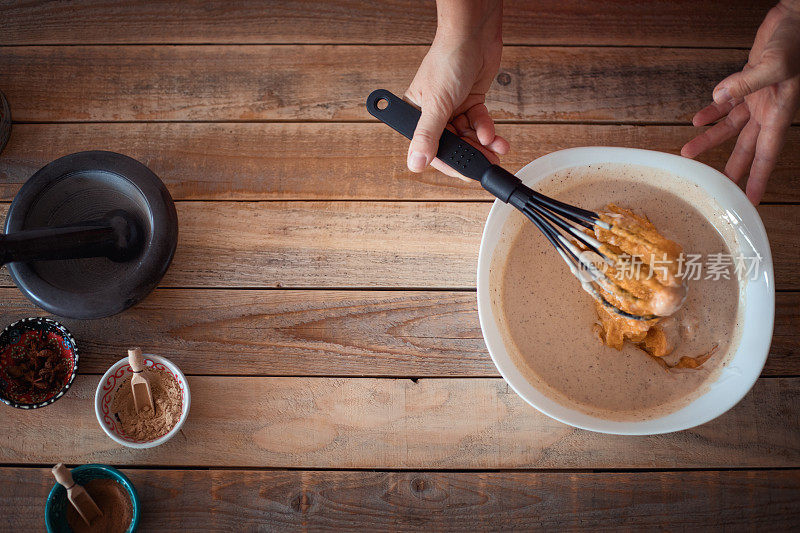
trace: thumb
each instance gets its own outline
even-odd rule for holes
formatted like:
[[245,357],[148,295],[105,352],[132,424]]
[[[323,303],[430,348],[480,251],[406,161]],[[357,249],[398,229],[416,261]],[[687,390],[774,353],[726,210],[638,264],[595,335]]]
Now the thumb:
[[450,112],[441,105],[431,104],[421,106],[421,116],[416,127],[409,149],[407,163],[409,169],[414,172],[421,172],[435,158],[438,148],[438,143],[450,117]]
[[714,102],[720,104],[739,99],[764,87],[781,82],[791,77],[788,73],[783,61],[777,58],[763,58],[758,63],[726,78],[718,84],[713,93]]

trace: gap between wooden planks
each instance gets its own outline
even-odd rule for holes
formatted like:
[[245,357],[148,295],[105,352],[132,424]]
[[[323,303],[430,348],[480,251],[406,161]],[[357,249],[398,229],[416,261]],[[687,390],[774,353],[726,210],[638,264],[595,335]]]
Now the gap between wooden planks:
[[[3,66],[3,87],[15,121],[29,122],[286,120],[291,121],[372,120],[364,108],[367,95],[376,88],[387,88],[402,95],[428,47],[424,46],[214,46],[45,46],[0,48],[0,62]],[[487,104],[496,119],[518,121],[626,122],[641,123],[688,122],[694,113],[711,102],[712,89],[724,78],[742,68],[748,56],[746,50],[640,48],[512,47],[505,49],[500,69],[504,84],[495,81],[487,95]]]
[[190,376],[191,412],[179,435],[157,448],[134,450],[120,446],[105,435],[96,420],[92,402],[100,376],[78,376],[68,394],[44,410],[5,409],[0,424],[0,463],[31,463],[42,464],[95,462],[113,464],[247,467],[486,469],[521,468],[660,468],[800,467],[800,378],[761,379],[738,405],[718,418],[699,427],[672,434],[637,437],[601,434],[573,428],[551,419],[524,402],[501,378],[443,379],[299,378],[217,377]]
[[[234,4],[184,0],[178,2],[142,1],[109,4],[90,0],[70,2],[69,10],[57,4],[42,3],[8,4],[0,7],[0,19],[5,22],[0,44],[179,43],[407,43],[426,44],[433,38],[436,21],[434,1],[404,0],[382,1],[379,8],[370,0],[327,1],[323,0],[297,0],[265,3],[258,0],[239,1]],[[775,4],[775,0],[729,0],[723,7],[716,3],[679,0],[652,2],[607,2],[600,5],[579,0],[504,0],[503,40],[508,44],[583,44],[750,47],[757,28],[768,10]]]
[[[482,229],[491,204],[466,202],[179,202],[177,206],[180,227],[178,248],[173,262],[162,283],[164,287],[291,288],[474,288],[477,257]],[[800,290],[800,205],[766,205],[759,208],[771,244],[778,290]],[[4,269],[0,275],[0,286],[12,285]],[[0,220],[6,216],[7,204],[0,204]]]
[[[140,304],[120,314],[101,320],[75,320],[56,317],[75,335],[80,351],[80,373],[102,374],[134,344],[143,346],[146,352],[167,356],[187,374],[295,376],[494,377],[499,375],[486,350],[479,327],[475,292],[423,291],[352,291],[332,290],[314,291],[158,289]],[[762,376],[800,376],[800,361],[796,355],[800,334],[800,292],[777,293],[775,328],[770,353]],[[0,289],[0,324],[7,324],[24,317],[46,314],[25,299],[16,288]]]
[[[101,148],[123,153],[140,160],[164,180],[176,200],[486,200],[492,197],[476,184],[450,178],[432,170],[419,175],[408,171],[405,164],[408,141],[383,124],[315,123],[140,123],[132,124],[14,124],[10,140],[0,158],[0,199],[11,200],[27,178],[54,159],[72,152]],[[570,124],[501,124],[497,132],[510,140],[513,149],[501,162],[509,170],[516,171],[529,162],[549,152],[577,146],[623,146],[679,153],[681,146],[701,130],[690,126],[575,125]],[[787,142],[770,182],[764,201],[800,202],[800,126],[789,129]],[[699,159],[722,171],[733,147],[733,140]]]
[[[800,473],[796,471],[709,471],[610,473],[425,472],[180,470],[122,469],[136,487],[142,503],[141,530],[215,530],[238,531],[268,524],[273,528],[303,529],[376,530],[503,530],[607,528],[610,523],[624,523],[628,528],[681,529],[724,524],[726,528],[790,530],[800,521]],[[48,468],[0,468],[0,485],[15,489],[0,501],[0,514],[9,528],[20,532],[41,529],[45,499],[54,482]]]

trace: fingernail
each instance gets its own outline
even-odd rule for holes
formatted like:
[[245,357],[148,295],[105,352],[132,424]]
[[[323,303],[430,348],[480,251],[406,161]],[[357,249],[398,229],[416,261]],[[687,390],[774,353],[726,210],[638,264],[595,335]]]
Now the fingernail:
[[417,172],[423,171],[428,163],[427,158],[424,154],[417,152],[412,152],[408,157],[407,164],[410,170]]
[[732,100],[732,95],[727,87],[723,87],[714,92],[713,97],[715,103],[720,104],[727,102]]

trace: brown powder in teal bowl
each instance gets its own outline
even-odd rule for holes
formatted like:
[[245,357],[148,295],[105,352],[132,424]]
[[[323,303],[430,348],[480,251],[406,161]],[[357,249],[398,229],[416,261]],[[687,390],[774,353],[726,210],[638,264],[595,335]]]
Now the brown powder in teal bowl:
[[99,478],[88,481],[83,487],[95,502],[102,513],[102,516],[96,517],[88,526],[71,503],[67,503],[66,517],[69,527],[76,533],[124,533],[129,526],[133,517],[133,506],[127,490],[113,479],[103,478]]

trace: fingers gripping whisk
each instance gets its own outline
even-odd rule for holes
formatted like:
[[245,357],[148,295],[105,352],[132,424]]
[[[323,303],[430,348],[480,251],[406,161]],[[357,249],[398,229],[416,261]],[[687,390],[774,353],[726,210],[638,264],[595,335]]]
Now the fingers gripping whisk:
[[[492,164],[480,150],[446,129],[439,140],[437,158],[466,177],[480,182],[483,188],[505,203],[509,203],[530,219],[556,249],[571,271],[579,280],[584,290],[611,312],[624,318],[646,321],[675,312],[685,298],[685,288],[669,285],[660,287],[658,279],[641,284],[642,291],[634,291],[635,285],[621,283],[617,276],[610,276],[606,273],[616,271],[625,258],[613,247],[595,237],[601,232],[612,233],[615,240],[621,239],[633,242],[636,250],[646,249],[651,243],[641,239],[636,235],[627,235],[628,229],[619,229],[594,212],[564,203],[537,192],[524,185],[519,178],[497,165]],[[371,114],[411,140],[420,115],[419,110],[387,90],[379,89],[368,95],[366,108]]]

